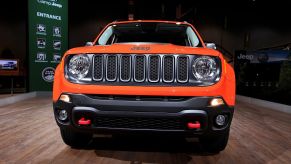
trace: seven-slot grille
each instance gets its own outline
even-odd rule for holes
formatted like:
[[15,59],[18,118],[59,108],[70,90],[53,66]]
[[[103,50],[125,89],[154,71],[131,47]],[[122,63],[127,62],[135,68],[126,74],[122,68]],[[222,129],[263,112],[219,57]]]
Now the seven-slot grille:
[[138,82],[136,83],[145,82],[149,82],[153,83],[160,82],[168,83],[175,82],[184,83],[188,82],[189,59],[187,55],[163,55],[155,54],[145,55],[123,54],[109,54],[107,55],[103,54],[98,55],[94,55],[93,60],[94,58],[93,75],[93,79],[96,81],[110,82],[114,81],[127,82]]

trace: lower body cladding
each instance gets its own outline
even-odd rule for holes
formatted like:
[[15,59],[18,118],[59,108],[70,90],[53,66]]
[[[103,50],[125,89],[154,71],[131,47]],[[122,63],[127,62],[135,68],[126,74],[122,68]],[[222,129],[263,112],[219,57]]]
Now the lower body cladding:
[[[71,146],[76,146],[80,144],[80,138],[84,141],[95,133],[125,133],[134,134],[143,133],[164,135],[166,134],[181,135],[187,137],[199,137],[201,141],[208,145],[209,151],[218,152],[224,149],[227,143],[229,133],[229,129],[233,114],[234,108],[229,106],[219,97],[165,97],[137,96],[103,95],[94,95],[76,94],[64,93],[54,105],[54,112],[57,123],[60,127],[62,136],[65,143]],[[217,143],[210,145],[211,141],[216,141],[221,144],[213,148]],[[214,101],[219,103],[211,103]]]

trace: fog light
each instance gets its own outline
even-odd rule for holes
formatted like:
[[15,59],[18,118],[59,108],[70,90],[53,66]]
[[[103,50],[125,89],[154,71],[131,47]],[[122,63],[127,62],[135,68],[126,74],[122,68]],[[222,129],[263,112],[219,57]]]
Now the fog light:
[[221,126],[225,125],[226,119],[227,118],[223,115],[218,115],[217,117],[216,115],[216,120],[215,121],[217,125]]
[[210,103],[211,106],[213,107],[221,105],[225,104],[224,103],[223,99],[219,98],[213,98]]
[[70,98],[69,95],[66,95],[64,94],[60,96],[59,100],[61,100],[61,101],[69,103],[70,102]]
[[68,118],[68,114],[67,114],[66,110],[60,110],[58,114],[58,116],[59,120],[64,121]]

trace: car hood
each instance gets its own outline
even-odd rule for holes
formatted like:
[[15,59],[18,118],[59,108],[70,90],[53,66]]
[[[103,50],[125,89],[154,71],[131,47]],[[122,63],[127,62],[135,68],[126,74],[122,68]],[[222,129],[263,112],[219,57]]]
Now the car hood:
[[89,53],[116,53],[143,54],[196,54],[203,55],[218,56],[219,52],[215,50],[207,48],[201,47],[195,47],[181,46],[170,44],[147,43],[146,43],[121,43],[123,44],[102,45],[79,47],[68,50],[66,54],[70,54]]

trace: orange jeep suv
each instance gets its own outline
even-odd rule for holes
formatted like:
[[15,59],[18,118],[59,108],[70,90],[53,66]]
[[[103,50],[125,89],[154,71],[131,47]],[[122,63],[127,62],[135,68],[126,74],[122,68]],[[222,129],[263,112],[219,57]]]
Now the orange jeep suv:
[[186,22],[146,20],[138,21],[121,21],[108,24],[97,37],[94,42],[90,42],[84,47],[73,48],[67,51],[56,69],[53,90],[53,105],[56,122],[59,126],[63,141],[68,145],[74,147],[88,144],[94,133],[101,133],[118,134],[122,133],[137,134],[180,135],[187,137],[198,137],[200,142],[207,152],[218,152],[225,149],[228,140],[231,122],[234,110],[235,100],[235,75],[233,69],[224,58],[220,52],[210,48],[213,44],[205,44],[193,26]]

